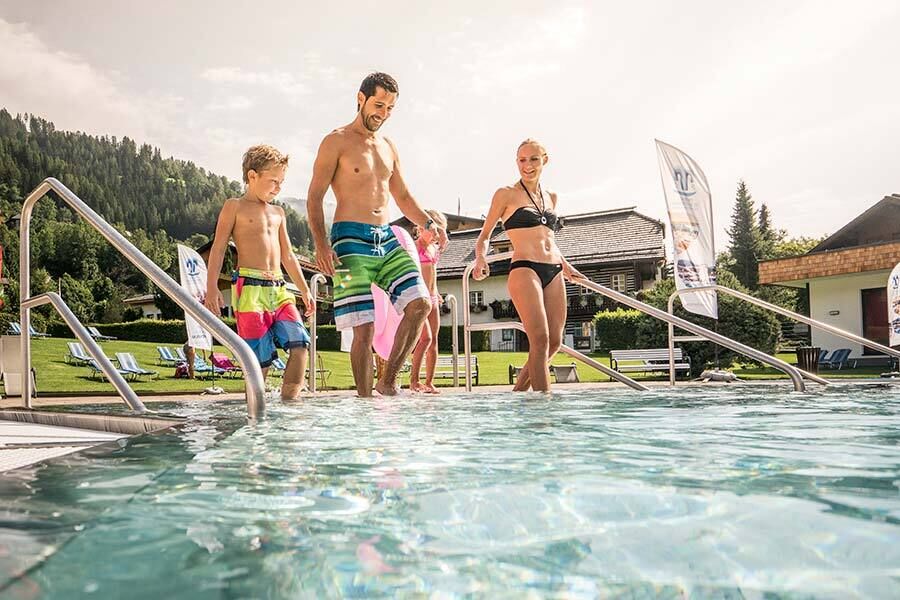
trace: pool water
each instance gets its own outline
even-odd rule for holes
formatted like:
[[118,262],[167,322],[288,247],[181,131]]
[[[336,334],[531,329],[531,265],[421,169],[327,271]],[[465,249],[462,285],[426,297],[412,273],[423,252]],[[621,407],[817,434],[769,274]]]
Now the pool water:
[[799,394],[768,386],[689,387],[641,393],[621,389],[561,391],[550,398],[509,393],[366,400],[334,397],[270,405],[266,420],[248,425],[243,403],[168,406],[190,418],[181,429],[87,451],[10,473],[0,479],[0,598],[322,598],[434,597],[805,598],[900,598],[900,388],[838,386],[823,392]]

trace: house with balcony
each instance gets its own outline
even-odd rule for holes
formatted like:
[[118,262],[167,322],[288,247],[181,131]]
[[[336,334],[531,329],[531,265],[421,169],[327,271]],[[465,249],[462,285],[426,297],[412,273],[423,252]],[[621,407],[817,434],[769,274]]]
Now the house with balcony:
[[[893,194],[883,198],[807,253],[799,256],[759,262],[759,283],[804,288],[808,289],[811,318],[885,345],[889,339],[887,301],[887,286],[889,274],[900,259],[900,194]],[[812,327],[812,345],[831,351],[840,348],[851,349],[850,358],[858,364],[888,364],[889,358],[878,352]]]
[[[661,278],[665,263],[664,226],[662,222],[637,212],[634,207],[565,216],[556,237],[558,246],[569,262],[592,280],[617,291],[631,293],[650,288]],[[450,242],[438,265],[438,287],[442,294],[452,293],[459,301],[460,310],[470,311],[472,323],[519,321],[518,316],[507,291],[508,260],[491,264],[491,275],[482,281],[470,280],[469,298],[462,298],[462,276],[466,267],[474,258],[474,247],[481,228],[450,232]],[[593,345],[593,317],[598,311],[613,308],[614,303],[578,286],[567,283],[568,309],[565,338],[567,344],[580,349],[591,350]],[[512,328],[492,331],[491,349],[495,351],[527,351],[527,337]],[[501,227],[496,227],[490,239],[491,253],[500,253],[512,250],[509,239]],[[451,325],[449,310],[445,305],[441,317],[442,325]]]

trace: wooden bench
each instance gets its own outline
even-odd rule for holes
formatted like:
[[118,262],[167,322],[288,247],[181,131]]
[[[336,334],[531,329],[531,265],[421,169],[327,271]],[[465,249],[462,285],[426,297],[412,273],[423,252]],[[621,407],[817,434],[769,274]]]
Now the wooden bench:
[[[568,365],[550,365],[549,370],[551,374],[555,379],[556,383],[575,383],[580,382],[575,362]],[[517,367],[513,365],[508,365],[509,384],[514,384],[519,375],[523,367]]]
[[[438,355],[435,367],[434,378],[453,378],[453,357],[450,355]],[[473,381],[474,385],[478,385],[479,377],[478,359],[476,355],[472,354],[470,360]],[[459,358],[458,375],[461,382],[465,382],[465,355],[461,354]]]
[[[611,368],[621,373],[634,372],[669,372],[669,352],[667,348],[659,349],[611,350],[610,355]],[[674,363],[676,374],[681,373],[686,375],[690,374],[691,366],[690,357],[684,354],[681,348],[674,348]]]

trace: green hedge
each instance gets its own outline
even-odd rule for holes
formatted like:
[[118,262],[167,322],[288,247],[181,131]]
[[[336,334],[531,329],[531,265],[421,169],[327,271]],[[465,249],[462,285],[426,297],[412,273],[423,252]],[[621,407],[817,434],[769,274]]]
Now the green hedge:
[[642,312],[635,310],[627,310],[619,308],[615,311],[598,312],[594,318],[597,339],[601,350],[605,351],[637,348],[637,335],[638,325],[642,317]]
[[[120,340],[142,341],[164,344],[183,344],[187,338],[184,320],[162,320],[142,319],[126,323],[96,324],[97,329],[103,334],[116,337]],[[335,351],[340,350],[340,334],[333,325],[318,325],[317,330],[317,346],[318,350]],[[489,351],[490,332],[477,332],[472,332],[472,351]],[[56,322],[48,324],[48,333],[55,337],[73,338],[74,336],[65,323]],[[440,347],[446,351],[451,349],[451,327],[441,327],[439,338]],[[235,321],[231,318],[224,318],[224,322],[236,331]],[[9,320],[18,321],[18,315],[9,315]],[[3,317],[7,313],[0,313],[0,326],[2,326]],[[462,352],[462,337],[460,333],[459,340],[459,347]]]
[[[471,334],[472,352],[482,352],[490,350],[490,331],[473,331]],[[438,333],[439,352],[443,354],[449,354],[452,349],[452,327],[448,326],[441,326]],[[458,348],[461,355],[464,350],[464,345],[462,331],[462,326],[458,331]]]

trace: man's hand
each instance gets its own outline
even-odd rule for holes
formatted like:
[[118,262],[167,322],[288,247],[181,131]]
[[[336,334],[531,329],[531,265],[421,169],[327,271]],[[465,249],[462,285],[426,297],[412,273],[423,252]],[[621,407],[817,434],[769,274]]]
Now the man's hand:
[[337,256],[330,243],[323,241],[316,244],[316,260],[318,267],[323,274],[333,277],[335,274],[335,265],[339,265],[340,261]]
[[206,308],[213,312],[216,316],[221,316],[221,309],[225,306],[222,294],[218,289],[211,292],[208,290],[203,302]]
[[311,317],[315,313],[316,307],[316,303],[309,289],[308,289],[303,292],[302,298],[305,308],[304,315],[307,317]]

